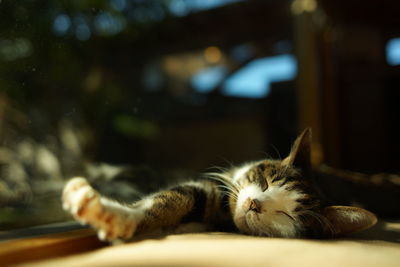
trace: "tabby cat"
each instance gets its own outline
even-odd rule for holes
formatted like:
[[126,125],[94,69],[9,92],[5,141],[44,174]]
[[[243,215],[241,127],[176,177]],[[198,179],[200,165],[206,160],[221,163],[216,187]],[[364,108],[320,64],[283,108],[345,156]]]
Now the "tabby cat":
[[304,238],[322,238],[333,237],[369,228],[377,222],[377,218],[373,213],[361,208],[350,206],[326,206],[318,188],[314,187],[310,158],[311,131],[307,128],[296,140],[288,156],[282,160],[268,159],[244,164],[219,173],[211,173],[201,180],[185,182],[148,196],[134,203],[122,204],[102,196],[83,177],[75,177],[65,185],[62,198],[64,209],[71,213],[77,221],[90,225],[97,230],[100,239],[111,241],[119,239],[128,240],[137,234],[162,229],[176,228],[187,223],[196,222],[206,225],[213,225],[219,229],[235,229],[244,234],[273,237]]

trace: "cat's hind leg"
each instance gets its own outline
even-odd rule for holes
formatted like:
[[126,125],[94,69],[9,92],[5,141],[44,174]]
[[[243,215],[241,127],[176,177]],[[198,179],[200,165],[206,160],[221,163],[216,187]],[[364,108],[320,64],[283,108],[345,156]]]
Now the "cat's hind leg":
[[121,238],[122,239],[128,239],[132,237],[136,229],[138,223],[142,218],[143,211],[142,213],[140,207],[133,208],[108,199],[103,197],[94,189],[90,185],[85,178],[76,177],[67,182],[64,188],[62,198],[63,208],[70,213],[78,221],[84,224],[89,224],[98,231],[98,235],[101,240],[106,240],[110,241]]

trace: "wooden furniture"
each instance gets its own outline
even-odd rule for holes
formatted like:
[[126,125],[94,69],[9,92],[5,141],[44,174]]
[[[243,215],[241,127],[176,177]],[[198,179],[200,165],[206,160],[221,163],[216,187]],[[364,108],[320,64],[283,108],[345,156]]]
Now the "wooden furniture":
[[99,241],[94,231],[90,229],[80,229],[82,230],[77,230],[54,234],[49,234],[37,237],[23,238],[0,242],[0,264],[3,266],[13,265],[32,261],[64,256],[96,249],[107,245],[106,243]]

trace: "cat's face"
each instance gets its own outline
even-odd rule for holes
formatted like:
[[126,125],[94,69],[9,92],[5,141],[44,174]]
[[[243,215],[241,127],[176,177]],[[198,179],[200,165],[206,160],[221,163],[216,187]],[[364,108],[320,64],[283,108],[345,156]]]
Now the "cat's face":
[[303,176],[299,170],[281,161],[265,160],[260,162],[250,163],[243,166],[234,171],[234,183],[238,186],[237,198],[233,198],[231,202],[231,208],[233,212],[233,218],[236,225],[242,232],[254,235],[274,236],[285,237],[298,237],[307,231],[304,221],[308,215],[319,209],[319,201],[307,179]]
[[307,129],[297,139],[288,157],[283,160],[265,160],[246,164],[230,172],[232,193],[230,199],[230,207],[235,225],[240,231],[248,234],[278,237],[318,237],[333,236],[368,228],[376,223],[376,216],[365,210],[353,207],[332,206],[322,207],[311,181],[310,149],[311,133]]

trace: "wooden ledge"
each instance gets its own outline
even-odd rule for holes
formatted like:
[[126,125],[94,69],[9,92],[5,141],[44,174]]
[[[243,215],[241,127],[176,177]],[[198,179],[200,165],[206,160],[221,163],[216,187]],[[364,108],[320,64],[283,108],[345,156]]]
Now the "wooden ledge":
[[108,244],[98,240],[96,233],[90,229],[81,229],[62,233],[52,234],[47,234],[42,236],[5,241],[0,243],[0,261],[2,266],[14,265],[30,261],[42,260],[57,257],[64,256],[87,251],[106,246]]

